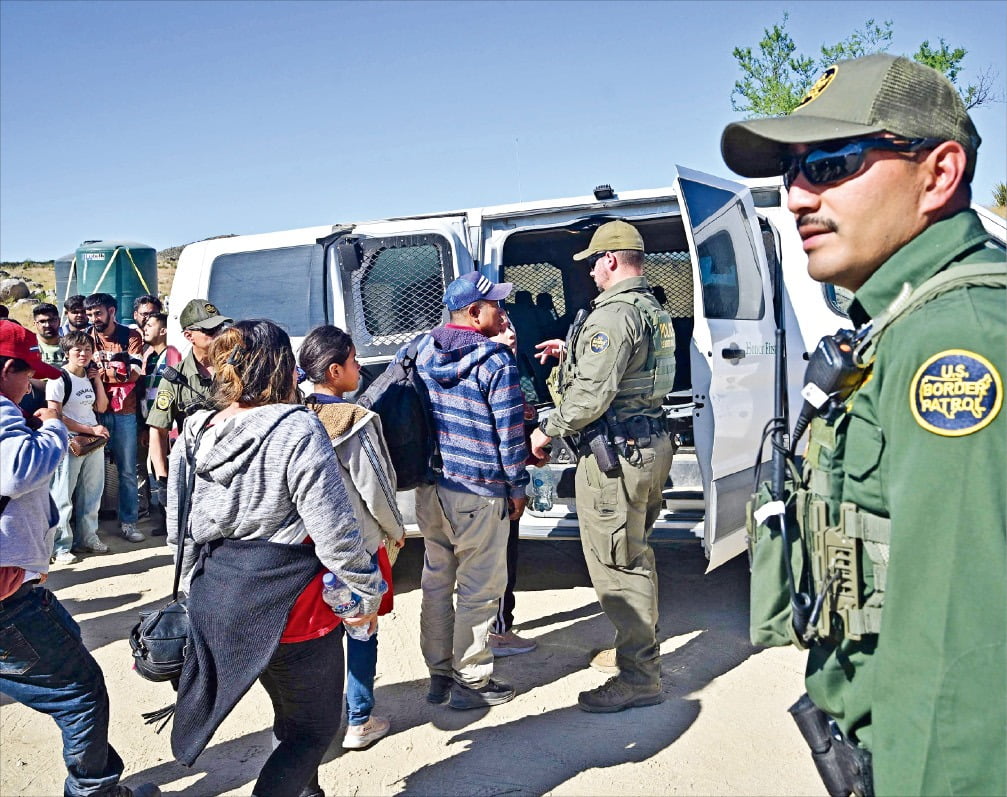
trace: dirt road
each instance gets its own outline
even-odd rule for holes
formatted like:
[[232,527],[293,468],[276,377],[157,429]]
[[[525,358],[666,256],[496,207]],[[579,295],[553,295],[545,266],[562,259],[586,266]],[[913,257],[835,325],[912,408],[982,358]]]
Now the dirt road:
[[[382,621],[375,713],[391,717],[392,733],[367,751],[343,752],[339,735],[322,764],[321,782],[328,795],[711,795],[803,795],[824,793],[805,747],[785,710],[801,692],[802,656],[790,649],[756,650],[747,643],[747,568],[743,557],[704,577],[705,562],[699,544],[660,547],[657,554],[661,576],[661,643],[665,703],[612,715],[587,715],[576,708],[576,693],[600,684],[606,676],[585,667],[589,650],[611,644],[612,628],[596,603],[577,542],[524,542],[521,547],[516,616],[520,632],[540,642],[535,653],[498,660],[497,673],[517,686],[520,695],[511,703],[485,711],[459,712],[425,703],[427,675],[418,646],[419,574],[422,564],[422,541],[411,539],[396,565],[396,610]],[[85,640],[104,670],[111,697],[111,739],[127,763],[126,784],[153,780],[169,795],[248,795],[270,745],[271,712],[266,694],[257,684],[223,725],[194,768],[188,770],[172,761],[167,734],[157,735],[138,716],[172,702],[169,685],[148,683],[132,672],[126,636],[140,609],[163,604],[171,584],[170,556],[161,539],[135,545],[111,538],[111,523],[103,535],[113,552],[53,571],[49,584],[81,625]],[[64,774],[57,728],[50,720],[4,698],[0,712],[0,795],[59,795]]]

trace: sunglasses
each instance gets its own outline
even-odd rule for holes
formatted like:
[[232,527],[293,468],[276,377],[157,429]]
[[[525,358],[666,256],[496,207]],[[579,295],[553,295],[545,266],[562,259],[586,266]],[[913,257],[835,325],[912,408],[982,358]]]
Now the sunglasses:
[[942,142],[939,138],[898,139],[871,138],[851,140],[821,147],[800,155],[794,155],[782,161],[784,187],[789,190],[801,172],[811,185],[829,185],[849,178],[860,172],[864,167],[867,152],[874,150],[909,153],[931,148]]
[[211,337],[222,331],[230,326],[231,324],[223,323],[211,328],[207,328],[189,327],[185,328],[185,331],[192,331],[201,332]]
[[585,262],[588,267],[589,271],[593,269],[598,261],[608,253],[606,252],[599,252],[589,255],[585,260]]

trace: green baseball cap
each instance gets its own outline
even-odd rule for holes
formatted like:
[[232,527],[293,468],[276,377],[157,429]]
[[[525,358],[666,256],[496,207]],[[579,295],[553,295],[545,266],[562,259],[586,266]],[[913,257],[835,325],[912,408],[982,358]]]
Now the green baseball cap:
[[642,237],[634,226],[622,220],[615,220],[601,225],[595,231],[592,237],[588,248],[573,255],[573,259],[577,261],[584,260],[594,254],[614,251],[627,250],[645,251]]
[[203,330],[216,328],[224,324],[233,323],[233,319],[221,315],[216,306],[205,299],[193,299],[186,304],[179,316],[179,324],[182,329],[196,329]]
[[731,123],[724,130],[721,143],[722,155],[728,167],[745,177],[767,177],[783,174],[790,145],[860,137],[886,132],[906,138],[934,138],[957,141],[967,153],[966,178],[971,181],[981,140],[957,90],[943,74],[932,68],[903,57],[876,54],[838,63],[826,69],[790,115]]

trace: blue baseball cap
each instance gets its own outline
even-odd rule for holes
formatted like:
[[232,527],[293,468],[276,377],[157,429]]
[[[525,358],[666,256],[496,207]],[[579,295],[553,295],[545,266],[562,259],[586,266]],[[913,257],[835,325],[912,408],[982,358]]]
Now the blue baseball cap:
[[451,312],[459,310],[481,300],[498,301],[502,300],[509,296],[513,289],[513,283],[494,283],[484,276],[477,272],[471,272],[456,279],[449,284],[445,292],[443,302]]

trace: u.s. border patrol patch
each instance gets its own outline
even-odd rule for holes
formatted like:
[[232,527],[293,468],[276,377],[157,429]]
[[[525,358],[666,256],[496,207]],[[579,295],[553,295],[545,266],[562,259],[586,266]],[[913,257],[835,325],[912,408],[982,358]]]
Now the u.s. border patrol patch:
[[167,411],[171,405],[172,395],[170,391],[164,390],[159,390],[155,399],[155,407],[160,410]]
[[935,434],[951,437],[963,436],[979,431],[991,423],[1000,410],[1003,399],[1003,387],[1001,377],[995,367],[984,357],[966,350],[953,349],[941,352],[931,357],[919,368],[911,382],[909,400],[913,416],[921,427]]
[[606,350],[610,344],[610,340],[607,334],[602,332],[598,332],[590,339],[589,346],[592,353],[600,353]]

